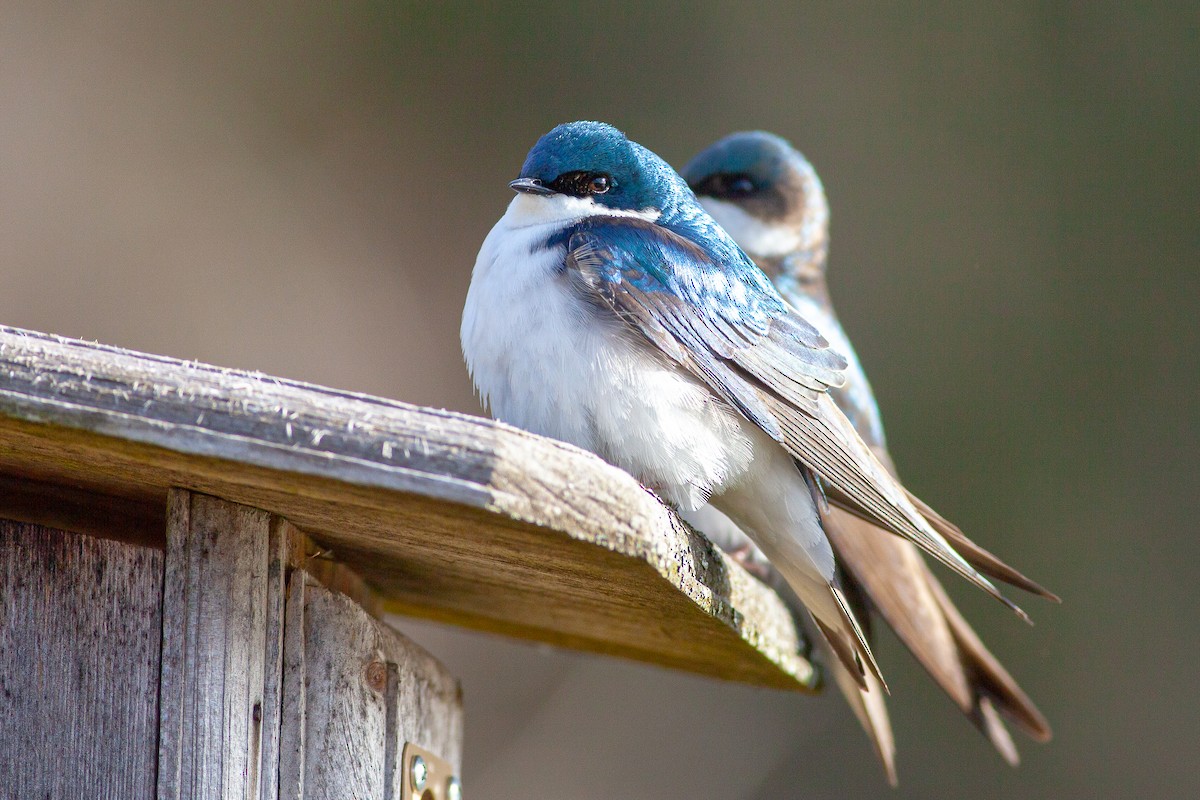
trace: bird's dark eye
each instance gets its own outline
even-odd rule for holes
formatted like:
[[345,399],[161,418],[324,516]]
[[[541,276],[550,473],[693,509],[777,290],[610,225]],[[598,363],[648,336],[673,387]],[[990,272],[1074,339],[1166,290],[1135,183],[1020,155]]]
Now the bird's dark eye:
[[615,182],[610,175],[597,172],[575,171],[561,174],[549,184],[550,188],[559,193],[580,198],[592,195],[605,194],[615,186]]
[[751,179],[743,175],[731,176],[728,180],[728,194],[735,196],[743,196],[749,194],[754,191],[754,184]]
[[716,173],[703,180],[696,188],[697,194],[709,196],[720,199],[737,199],[746,197],[756,192],[757,188],[752,178],[745,174],[723,173]]

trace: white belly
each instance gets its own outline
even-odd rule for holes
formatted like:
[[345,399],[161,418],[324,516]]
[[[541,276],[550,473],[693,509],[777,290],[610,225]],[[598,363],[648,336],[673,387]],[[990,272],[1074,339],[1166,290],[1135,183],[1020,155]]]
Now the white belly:
[[496,419],[580,446],[623,468],[682,508],[696,508],[747,470],[752,448],[740,418],[698,381],[663,362],[621,325],[582,301],[560,271],[563,251],[537,249],[563,220],[521,225],[529,217],[522,205],[545,200],[518,196],[483,244],[474,269],[461,328],[462,348],[474,383]]

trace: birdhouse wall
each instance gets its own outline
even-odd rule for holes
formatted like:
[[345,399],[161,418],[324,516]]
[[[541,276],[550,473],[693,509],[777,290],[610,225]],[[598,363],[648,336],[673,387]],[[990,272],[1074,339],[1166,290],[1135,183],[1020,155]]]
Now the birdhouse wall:
[[[303,536],[281,517],[211,497],[172,489],[166,517],[166,550],[29,523],[0,519],[0,795],[19,797],[221,797],[302,799],[351,796],[400,798],[403,747],[410,742],[438,755],[461,775],[462,708],[458,684],[431,656],[374,617],[354,598],[323,584],[316,575],[365,599],[369,591],[347,579],[345,571],[319,559]],[[431,786],[439,800],[445,789]]]

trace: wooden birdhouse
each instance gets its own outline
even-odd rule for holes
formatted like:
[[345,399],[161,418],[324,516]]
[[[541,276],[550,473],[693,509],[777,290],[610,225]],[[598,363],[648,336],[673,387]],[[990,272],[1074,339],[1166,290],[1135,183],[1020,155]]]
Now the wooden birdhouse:
[[810,691],[816,683],[795,622],[779,597],[683,523],[630,476],[575,448],[479,418],[16,329],[0,327],[0,793],[11,797],[224,798],[410,798],[454,800],[472,793],[461,783],[463,700],[457,681],[435,659],[382,620],[388,611],[764,686]]

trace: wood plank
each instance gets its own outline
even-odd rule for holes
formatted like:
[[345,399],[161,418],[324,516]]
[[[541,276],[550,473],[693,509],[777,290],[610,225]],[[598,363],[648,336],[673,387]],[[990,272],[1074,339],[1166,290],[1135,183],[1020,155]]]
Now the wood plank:
[[133,799],[154,797],[157,753],[158,693],[163,552],[32,525],[0,519],[0,796],[18,798],[112,797]]
[[405,742],[414,742],[436,753],[460,770],[462,737],[461,695],[457,681],[430,655],[340,593],[321,586],[299,569],[293,573],[287,613],[289,634],[299,629],[293,620],[303,618],[302,654],[295,652],[296,637],[289,635],[284,682],[303,691],[289,690],[282,739],[286,742],[303,742],[302,755],[294,751],[281,769],[285,800],[360,797],[399,798],[401,755]]
[[305,600],[309,578],[302,569],[292,570],[288,579],[285,609],[280,746],[278,795],[280,800],[303,800],[305,796],[305,762],[307,719],[307,666],[305,648]]
[[182,490],[172,490],[168,497],[168,523],[163,608],[158,797],[168,800],[204,797],[241,798],[248,800],[259,797],[268,597],[268,551],[270,516],[265,512]]
[[344,596],[311,582],[306,588],[304,613],[305,709],[304,800],[384,797],[387,707],[386,703],[386,663],[375,621]]
[[[462,693],[460,684],[428,653],[386,623],[378,622],[376,626],[382,640],[382,648],[388,668],[388,698],[389,718],[393,723],[388,732],[392,755],[399,756],[405,743],[413,743],[434,753],[449,763],[461,776],[463,730]],[[402,759],[395,758],[396,768],[403,768]],[[400,785],[398,777],[393,778],[397,793]]]
[[815,677],[795,622],[779,598],[690,528],[626,474],[572,447],[484,419],[0,327],[0,473],[30,474],[99,491],[143,492],[152,499],[173,484],[271,511],[290,519],[379,590],[391,610],[565,646],[629,657],[733,680],[789,689],[811,689]]
[[294,541],[303,537],[288,521],[273,516],[269,522],[267,582],[264,637],[265,645],[261,715],[261,765],[260,800],[274,800],[279,796],[280,739],[283,699],[283,672],[285,629],[285,606],[288,574]]

